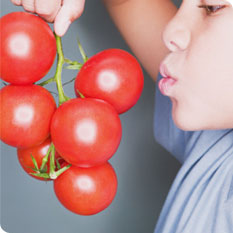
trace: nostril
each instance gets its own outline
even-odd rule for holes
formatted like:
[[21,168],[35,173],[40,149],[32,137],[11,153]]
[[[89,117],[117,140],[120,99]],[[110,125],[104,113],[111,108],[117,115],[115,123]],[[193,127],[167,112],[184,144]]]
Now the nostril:
[[171,41],[170,40],[169,48],[173,53],[177,48],[177,46],[175,42]]
[[172,41],[170,41],[170,45],[171,44],[175,46],[175,43]]

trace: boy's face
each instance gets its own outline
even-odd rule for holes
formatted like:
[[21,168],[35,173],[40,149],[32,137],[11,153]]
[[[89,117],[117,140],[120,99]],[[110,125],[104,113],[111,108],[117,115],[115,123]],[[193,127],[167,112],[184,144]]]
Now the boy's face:
[[[172,76],[177,78],[177,81],[171,89],[168,95],[171,99],[173,107],[172,111],[173,119],[177,126],[184,130],[196,130],[233,128],[233,9],[231,4],[232,0],[184,0],[180,8],[177,13],[167,26],[164,32],[163,37],[165,44],[171,52],[163,62],[167,67]],[[206,8],[198,7],[202,5],[207,5]]]

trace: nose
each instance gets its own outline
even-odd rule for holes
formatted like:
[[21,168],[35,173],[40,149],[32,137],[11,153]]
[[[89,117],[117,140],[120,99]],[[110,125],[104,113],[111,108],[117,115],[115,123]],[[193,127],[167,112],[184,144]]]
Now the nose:
[[168,24],[165,29],[163,33],[163,40],[167,48],[172,52],[180,51],[181,50],[185,50],[188,46],[190,42],[191,38],[191,33],[187,25],[187,22],[185,22],[186,20],[179,15],[175,15]]

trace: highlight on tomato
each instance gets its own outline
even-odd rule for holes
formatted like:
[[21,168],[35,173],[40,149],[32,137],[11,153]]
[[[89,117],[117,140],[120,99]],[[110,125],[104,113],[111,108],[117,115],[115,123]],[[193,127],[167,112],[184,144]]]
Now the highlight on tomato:
[[51,138],[58,153],[69,163],[78,166],[85,167],[98,165],[105,162],[111,158],[116,151],[120,143],[122,132],[121,121],[115,109],[108,103],[102,100],[91,98],[75,98],[77,99],[72,99],[64,103],[58,108],[53,116],[51,124]]
[[11,146],[19,148],[25,148],[30,147],[41,144],[49,135],[50,133],[50,125],[52,117],[56,109],[56,105],[55,101],[53,97],[49,92],[49,91],[42,87],[37,85],[24,85],[19,86],[11,85],[7,85],[0,90],[0,97],[1,101],[0,112],[0,127],[1,133],[0,137],[3,142]]
[[12,12],[0,18],[1,32],[1,43],[0,76],[3,80],[12,84],[31,84],[43,78],[48,72],[53,64],[56,54],[56,41],[53,33],[48,24],[41,18],[30,13],[22,12]]
[[117,191],[117,177],[115,172],[111,164],[107,162],[101,165],[87,168],[72,166],[66,171],[59,176],[54,182],[54,190],[57,197],[61,204],[69,210],[76,214],[83,215],[91,215],[96,214],[108,207],[113,201]]
[[127,52],[123,50],[119,49],[108,49],[98,53],[87,60],[79,71],[75,80],[75,92],[78,97],[80,92],[86,97],[91,97],[95,98],[102,99],[113,105],[116,110],[120,114],[125,112],[134,106],[140,97],[142,92],[144,83],[143,72],[139,63],[134,56]]

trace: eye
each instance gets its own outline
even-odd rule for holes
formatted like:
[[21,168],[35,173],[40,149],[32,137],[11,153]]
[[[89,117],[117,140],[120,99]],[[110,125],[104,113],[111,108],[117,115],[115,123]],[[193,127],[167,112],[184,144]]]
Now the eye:
[[209,15],[213,14],[215,13],[221,9],[225,8],[227,6],[223,5],[200,5],[197,7],[202,8],[204,8],[208,16]]

